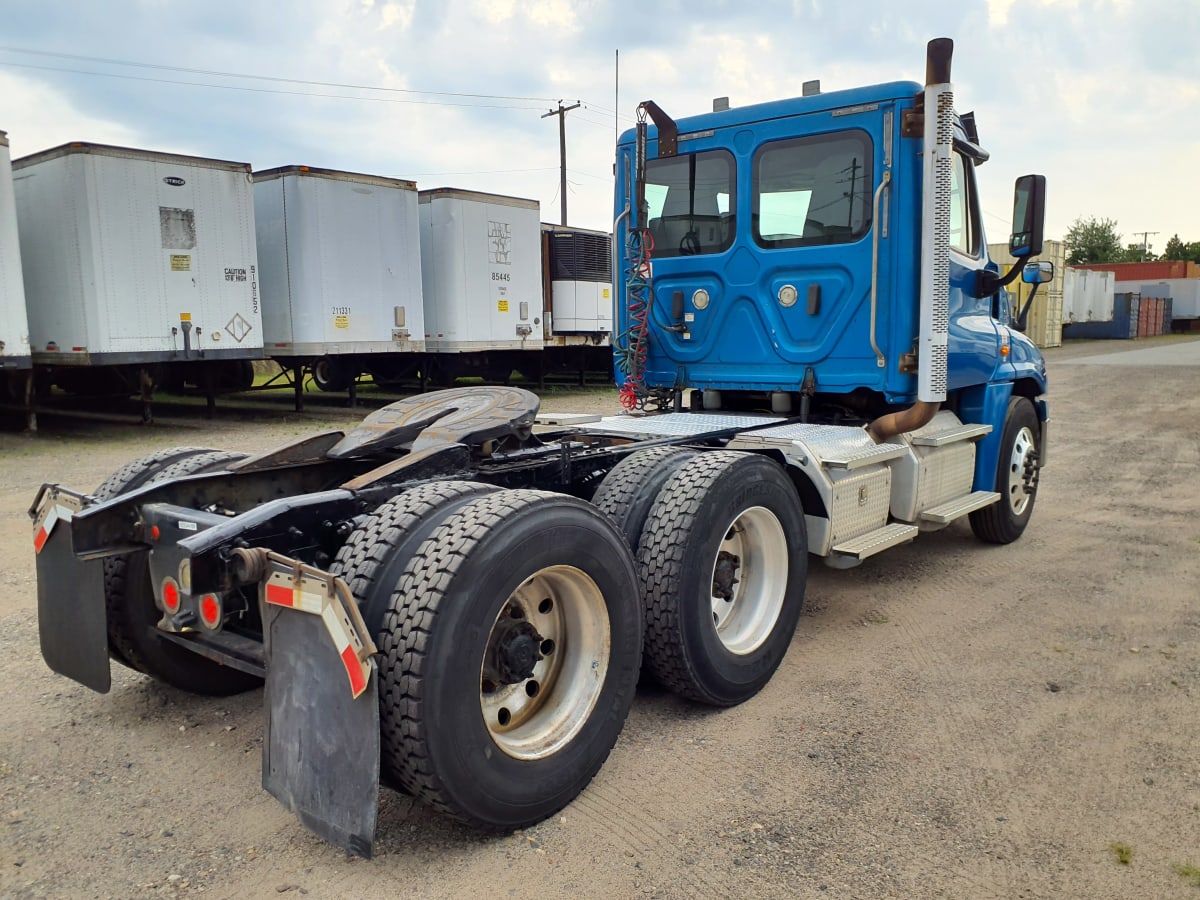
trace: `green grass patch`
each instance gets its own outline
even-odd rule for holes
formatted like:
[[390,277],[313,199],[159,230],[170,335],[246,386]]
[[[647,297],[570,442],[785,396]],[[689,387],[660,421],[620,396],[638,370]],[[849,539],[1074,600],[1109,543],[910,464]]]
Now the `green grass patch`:
[[1119,842],[1113,842],[1109,844],[1109,848],[1119,865],[1130,865],[1133,857],[1133,850],[1129,845]]
[[1177,874],[1194,886],[1200,889],[1200,867],[1195,866],[1188,864],[1174,864],[1173,867]]

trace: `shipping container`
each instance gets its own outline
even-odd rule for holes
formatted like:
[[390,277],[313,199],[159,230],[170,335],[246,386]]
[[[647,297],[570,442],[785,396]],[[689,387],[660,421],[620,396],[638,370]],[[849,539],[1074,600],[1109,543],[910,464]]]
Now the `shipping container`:
[[1140,314],[1140,299],[1137,293],[1121,293],[1113,296],[1110,317],[1106,320],[1077,320],[1070,322],[1064,322],[1063,335],[1065,339],[1129,339],[1137,337]]
[[[1060,346],[1062,341],[1062,326],[1064,321],[1063,298],[1063,289],[1065,266],[1065,247],[1063,242],[1047,240],[1036,260],[1053,262],[1054,274],[1051,280],[1038,286],[1037,294],[1033,294],[1033,286],[1025,283],[1018,277],[1007,286],[1013,310],[1017,312],[1024,308],[1032,294],[1033,303],[1028,313],[1026,333],[1036,345],[1043,348]],[[1017,260],[1010,255],[1006,242],[988,245],[989,257],[999,264],[1002,272],[1007,273]]]
[[1200,278],[1200,265],[1191,261],[1166,260],[1158,261],[1085,264],[1076,268],[1113,272],[1118,281],[1155,281],[1180,278]]
[[1146,295],[1171,297],[1173,301],[1174,318],[1200,318],[1200,279],[1186,278],[1176,278],[1148,282],[1134,281],[1116,282],[1117,291],[1139,292]]
[[466,353],[495,350],[541,350],[544,338],[540,211],[538,201],[446,188],[419,192],[421,269],[425,314],[426,349],[442,353]]
[[23,282],[16,209],[13,188],[9,143],[5,132],[0,131],[0,370],[29,370],[31,366],[29,332]]
[[339,390],[360,371],[397,372],[406,366],[416,367],[415,355],[426,347],[420,264],[418,199],[415,182],[304,166],[289,166],[254,173],[254,207],[261,290],[264,339],[267,353],[287,366],[299,359],[312,363],[319,387]]
[[19,159],[12,164],[33,363],[59,367],[138,365],[261,358],[263,346],[255,242],[250,164],[85,143],[72,143]]

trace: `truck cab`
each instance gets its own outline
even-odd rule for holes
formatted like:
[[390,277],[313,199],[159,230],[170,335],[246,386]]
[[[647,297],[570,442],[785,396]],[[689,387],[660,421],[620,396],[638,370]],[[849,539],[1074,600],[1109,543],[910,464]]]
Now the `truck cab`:
[[[827,93],[811,90],[804,96],[672,120],[653,103],[642,104],[647,123],[622,135],[616,152],[616,246],[619,267],[617,376],[627,405],[681,408],[685,390],[692,407],[711,411],[763,410],[831,424],[868,424],[924,398],[962,423],[993,426],[978,442],[974,490],[993,490],[1008,404],[1014,396],[1031,401],[1041,431],[1047,419],[1045,362],[1035,345],[1015,327],[996,262],[989,260],[975,172],[988,161],[972,114],[955,114],[949,77],[949,48],[931,46],[931,55],[944,50],[945,77],[934,95],[941,109],[932,108],[928,87],[902,81]],[[1026,233],[1027,207],[1042,205],[1039,184],[1021,196],[1014,240]]]

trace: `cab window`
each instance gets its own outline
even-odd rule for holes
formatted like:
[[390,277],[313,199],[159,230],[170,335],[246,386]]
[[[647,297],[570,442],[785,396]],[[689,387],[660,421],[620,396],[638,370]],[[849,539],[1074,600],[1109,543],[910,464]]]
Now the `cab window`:
[[649,210],[647,226],[653,241],[652,256],[659,258],[722,252],[732,245],[735,234],[735,163],[732,155],[723,149],[646,161],[646,199]]
[[753,175],[754,191],[752,210],[755,241],[761,246],[769,248],[832,244],[857,240],[869,230],[871,217],[872,143],[865,131],[855,131],[787,139],[764,144],[755,155]]
[[949,243],[953,249],[967,256],[978,257],[980,248],[980,234],[978,204],[974,189],[973,168],[961,153],[955,152],[952,158]]

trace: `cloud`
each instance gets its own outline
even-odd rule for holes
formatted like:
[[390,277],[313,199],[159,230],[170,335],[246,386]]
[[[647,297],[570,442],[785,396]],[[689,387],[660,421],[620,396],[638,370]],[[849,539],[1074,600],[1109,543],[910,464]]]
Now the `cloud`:
[[[1189,160],[1200,156],[1200,57],[1192,46],[1200,29],[1200,4],[1161,0],[972,0],[949,6],[939,0],[845,2],[841,0],[659,0],[648,2],[581,0],[338,0],[293,0],[285,14],[265,0],[216,0],[195,4],[109,0],[104,5],[44,3],[6,19],[6,45],[187,67],[397,89],[391,93],[176,73],[0,52],[0,61],[128,75],[135,80],[0,67],[0,74],[20,78],[20,89],[4,90],[6,126],[23,152],[39,148],[12,123],[38,113],[37,135],[97,141],[119,131],[124,142],[251,162],[258,168],[296,162],[419,178],[425,187],[447,184],[537,198],[547,219],[558,218],[558,119],[540,117],[560,99],[586,104],[567,115],[571,218],[576,224],[605,228],[612,217],[614,50],[620,48],[621,129],[630,125],[636,102],[653,98],[677,118],[707,111],[714,97],[728,95],[735,106],[797,95],[802,82],[817,77],[826,91],[885,81],[923,79],[925,41],[941,34],[957,39],[954,76],[960,108],[976,110],[983,140],[994,156],[979,175],[990,228],[1005,229],[1015,175],[1044,170],[1050,182],[1049,230],[1061,234],[1078,214],[1115,217],[1123,229],[1156,229],[1200,240],[1200,215],[1179,199]],[[163,84],[148,79],[218,83],[243,90]],[[399,93],[415,89],[518,99]],[[50,100],[12,101],[21,91]]]
[[134,147],[141,141],[138,130],[119,122],[92,115],[82,110],[63,93],[33,78],[0,70],[0,97],[6,98],[0,128],[9,132],[10,152],[14,158],[79,139],[85,134],[87,141]]

